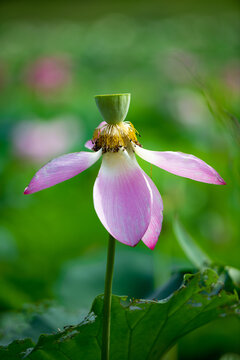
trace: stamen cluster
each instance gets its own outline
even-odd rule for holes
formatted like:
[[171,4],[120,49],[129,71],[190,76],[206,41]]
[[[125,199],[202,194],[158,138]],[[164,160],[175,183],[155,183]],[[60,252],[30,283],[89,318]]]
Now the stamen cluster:
[[93,148],[94,152],[100,150],[101,148],[103,153],[110,152],[117,152],[121,149],[127,149],[130,145],[131,142],[136,143],[134,144],[140,145],[137,139],[138,132],[130,122],[121,122],[117,124],[104,124],[101,128],[97,128],[94,132],[92,141],[94,145]]

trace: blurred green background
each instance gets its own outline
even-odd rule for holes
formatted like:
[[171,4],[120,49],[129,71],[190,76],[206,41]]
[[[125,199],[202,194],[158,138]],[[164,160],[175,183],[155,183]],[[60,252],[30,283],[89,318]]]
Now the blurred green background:
[[[70,323],[78,323],[89,308],[95,295],[103,291],[107,234],[94,212],[92,190],[100,162],[78,176],[54,187],[30,196],[23,196],[23,190],[39,167],[52,158],[63,153],[84,150],[84,143],[92,137],[93,130],[101,120],[93,98],[95,94],[130,92],[132,97],[128,118],[135,126],[141,135],[140,141],[144,147],[154,150],[171,150],[194,154],[214,167],[227,182],[227,186],[213,186],[178,177],[153,167],[152,176],[162,195],[164,206],[164,218],[162,232],[154,253],[140,243],[134,250],[118,243],[114,287],[114,293],[147,298],[176,272],[191,270],[191,266],[176,241],[172,226],[176,215],[195,239],[216,262],[240,268],[239,214],[240,192],[239,188],[240,98],[240,10],[238,1],[202,2],[142,2],[135,1],[112,4],[105,2],[43,2],[39,4],[25,2],[2,1],[0,7],[0,271],[0,344],[5,344],[17,337],[30,336],[36,338],[41,331],[50,332]],[[239,339],[240,326],[236,319],[222,319],[189,335],[179,342],[178,359],[217,359],[226,352],[240,353]],[[152,166],[139,159],[144,170],[150,175]]]

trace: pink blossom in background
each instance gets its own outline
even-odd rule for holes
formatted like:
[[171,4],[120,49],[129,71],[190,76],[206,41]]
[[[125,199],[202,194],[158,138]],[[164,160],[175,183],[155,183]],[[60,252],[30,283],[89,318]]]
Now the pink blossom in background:
[[68,84],[72,78],[72,68],[70,60],[64,57],[50,56],[40,58],[28,67],[26,76],[28,76],[26,80],[29,86],[36,90],[43,92],[45,91],[48,92],[54,91],[62,88]]
[[31,121],[23,121],[17,124],[13,130],[12,135],[12,145],[14,154],[19,157],[26,158],[35,163],[47,161],[53,157],[58,155],[65,151],[68,151],[83,135],[83,131],[82,126],[78,119],[71,117],[64,117],[66,118],[55,119],[48,121],[33,120]]
[[31,194],[47,188],[69,179],[87,169],[102,157],[102,163],[93,190],[94,207],[99,218],[103,225],[114,238],[127,245],[135,246],[141,239],[150,249],[154,249],[161,231],[163,215],[163,205],[161,195],[153,182],[149,177],[140,167],[136,159],[136,155],[156,166],[176,175],[202,182],[213,184],[224,185],[224,181],[214,169],[203,161],[194,156],[179,152],[165,151],[152,151],[142,148],[137,140],[136,131],[131,123],[123,122],[114,125],[103,122],[96,129],[92,140],[87,141],[86,147],[94,151],[86,152],[77,152],[64,155],[54,159],[40,169],[34,176],[23,194]]
[[190,126],[196,128],[210,126],[212,119],[210,115],[204,99],[202,95],[196,92],[189,90],[184,90],[177,92],[173,92],[171,95],[171,100],[167,105],[169,110],[176,119],[182,124],[186,126]]

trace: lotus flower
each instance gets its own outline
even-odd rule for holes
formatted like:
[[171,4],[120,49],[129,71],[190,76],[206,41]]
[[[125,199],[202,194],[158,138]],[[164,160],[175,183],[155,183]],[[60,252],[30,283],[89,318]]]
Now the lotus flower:
[[27,81],[30,86],[36,90],[43,92],[55,91],[56,90],[61,89],[69,83],[71,79],[71,65],[67,58],[62,57],[58,57],[51,56],[45,57],[40,58],[28,68],[27,73]]
[[137,132],[132,124],[124,120],[128,110],[130,99],[130,94],[122,94],[118,95],[101,95],[96,97],[97,104],[102,115],[105,120],[96,129],[92,139],[84,145],[93,151],[71,153],[55,158],[44,166],[37,172],[23,194],[30,194],[52,186],[71,178],[86,170],[102,157],[102,162],[99,173],[95,182],[93,192],[94,206],[97,214],[103,225],[114,238],[127,245],[135,246],[141,239],[150,249],[154,249],[161,231],[163,215],[163,205],[161,195],[152,180],[140,167],[136,159],[136,155],[153,164],[173,174],[206,183],[224,185],[224,181],[215,170],[197,157],[179,152],[165,151],[152,151],[142,148],[137,139]]
[[12,139],[13,151],[16,156],[24,158],[36,163],[41,163],[47,161],[53,157],[59,155],[63,152],[68,150],[82,135],[81,123],[75,117],[65,116],[60,118],[56,118],[49,121],[43,121],[36,119],[24,121],[17,123],[12,132]]

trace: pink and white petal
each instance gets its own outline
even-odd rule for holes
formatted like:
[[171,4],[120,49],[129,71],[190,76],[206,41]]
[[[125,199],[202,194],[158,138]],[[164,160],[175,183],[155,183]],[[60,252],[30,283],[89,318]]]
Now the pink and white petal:
[[92,140],[88,140],[85,144],[84,146],[88,149],[91,150],[93,150],[94,144]]
[[106,121],[102,121],[96,128],[96,129],[100,129],[104,126],[108,124],[107,123]]
[[[94,145],[93,141],[91,139],[87,141],[84,146],[88,149],[91,150],[93,149]],[[99,130],[106,125],[108,124],[104,121],[102,121],[97,127],[96,129],[100,129]]]
[[150,223],[148,228],[142,239],[142,240],[146,246],[147,246],[152,250],[154,249],[159,237],[161,230],[162,226],[163,214],[163,204],[161,196],[156,186],[149,176],[143,172],[144,175],[148,182],[150,187],[151,187],[153,198],[152,202],[151,217]]
[[91,166],[100,158],[102,154],[102,149],[97,152],[77,152],[64,155],[56,158],[49,162],[40,169],[34,176],[26,189],[25,188],[24,194],[31,194],[55,185],[66,180],[71,178],[77,175]]
[[135,246],[141,239],[147,230],[151,217],[151,208],[152,196],[151,189],[140,168],[136,161],[134,154],[130,155],[125,151],[122,150],[116,153],[108,153],[104,154],[102,164],[97,178],[94,185],[93,198],[94,196],[94,207],[99,218],[103,225],[114,238],[123,243],[130,246]]
[[192,155],[186,154],[185,153],[168,151],[164,152],[153,151],[147,150],[136,145],[134,145],[134,149],[137,155],[149,162],[167,171],[176,175],[191,179],[196,181],[214,184],[221,185],[225,185],[226,183],[216,171],[210,166],[200,159]]

